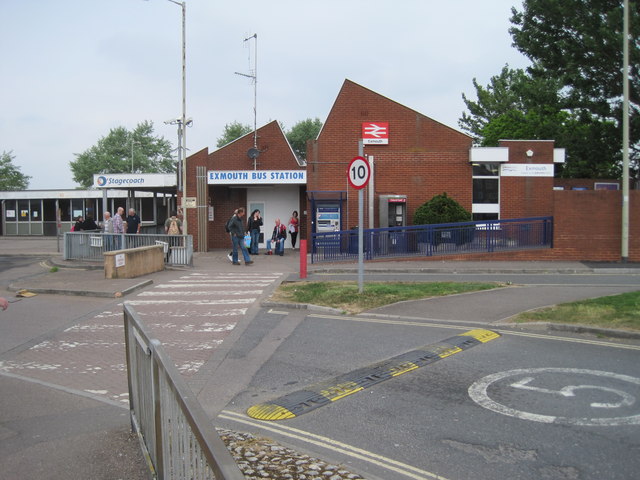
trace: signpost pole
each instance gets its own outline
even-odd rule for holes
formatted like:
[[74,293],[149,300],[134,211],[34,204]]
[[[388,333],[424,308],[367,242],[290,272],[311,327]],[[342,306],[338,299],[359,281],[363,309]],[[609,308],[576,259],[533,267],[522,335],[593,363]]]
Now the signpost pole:
[[[364,221],[363,208],[363,188],[358,189],[358,263],[358,289],[359,293],[363,293],[364,264],[363,245],[363,227]],[[364,154],[363,147],[363,142],[361,138],[358,143],[358,155],[362,158]]]
[[[354,158],[349,165],[347,172],[348,183],[354,188],[358,190],[358,237],[358,283],[359,293],[363,293],[363,272],[364,268],[363,241],[363,233],[364,213],[363,202],[364,194],[363,189],[367,184],[370,178],[370,168],[366,159],[361,155]],[[363,143],[361,139],[359,142],[359,152],[363,153]]]

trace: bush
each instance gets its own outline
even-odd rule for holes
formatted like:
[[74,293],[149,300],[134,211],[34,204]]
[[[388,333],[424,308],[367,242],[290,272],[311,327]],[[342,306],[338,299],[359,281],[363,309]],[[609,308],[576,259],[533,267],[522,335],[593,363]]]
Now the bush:
[[472,217],[471,213],[466,210],[456,201],[447,196],[446,192],[442,194],[434,196],[431,200],[422,205],[414,212],[413,225],[437,224],[452,223],[471,221]]

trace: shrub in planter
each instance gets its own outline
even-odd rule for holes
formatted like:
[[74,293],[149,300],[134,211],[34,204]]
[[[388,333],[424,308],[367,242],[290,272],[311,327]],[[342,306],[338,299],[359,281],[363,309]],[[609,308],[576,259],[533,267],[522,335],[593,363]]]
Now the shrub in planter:
[[[434,196],[431,200],[422,205],[414,212],[413,225],[440,224],[445,224],[471,221],[472,218],[471,213],[466,210],[455,200],[447,196],[446,192],[442,194]],[[462,227],[458,228],[452,227],[441,230],[435,231],[435,238],[426,240],[436,245],[445,242],[460,244],[467,243],[473,240],[474,233],[472,227]]]

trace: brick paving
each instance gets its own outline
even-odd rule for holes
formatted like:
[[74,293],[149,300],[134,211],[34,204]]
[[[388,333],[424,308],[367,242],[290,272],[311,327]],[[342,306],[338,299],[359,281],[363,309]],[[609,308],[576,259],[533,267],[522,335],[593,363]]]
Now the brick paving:
[[[238,272],[222,273],[192,271],[177,273],[175,278],[169,279],[127,299],[134,307],[153,336],[159,339],[181,373],[187,377],[194,375],[209,359],[215,350],[232,331],[251,305],[258,301],[261,294],[278,279],[281,273]],[[104,311],[87,320],[66,329],[58,335],[43,341],[7,360],[0,362],[0,370],[104,397],[116,402],[128,402],[124,341],[122,304],[118,304],[116,309]]]

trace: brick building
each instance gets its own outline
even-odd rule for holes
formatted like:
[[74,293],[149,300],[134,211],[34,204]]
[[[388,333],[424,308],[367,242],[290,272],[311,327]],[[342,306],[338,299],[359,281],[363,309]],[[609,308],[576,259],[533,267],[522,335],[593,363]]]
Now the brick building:
[[[317,139],[308,142],[306,163],[297,159],[277,122],[273,122],[211,153],[205,149],[189,157],[187,196],[198,196],[198,206],[208,206],[208,216],[202,208],[188,210],[189,231],[200,251],[216,248],[227,248],[229,241],[223,226],[236,207],[243,206],[248,212],[259,207],[265,219],[264,236],[269,237],[276,217],[286,223],[294,210],[300,212],[301,238],[308,238],[308,232],[355,228],[358,220],[358,194],[348,183],[347,169],[351,160],[361,152],[370,164],[372,174],[364,195],[364,228],[376,228],[411,224],[415,210],[434,196],[445,192],[473,214],[474,220],[506,219],[554,215],[556,228],[555,248],[551,251],[523,252],[524,258],[552,258],[604,260],[619,259],[619,233],[615,218],[619,218],[619,191],[555,191],[554,164],[564,161],[564,150],[555,148],[553,140],[504,140],[498,147],[474,148],[470,137],[347,79],[343,84]],[[586,215],[603,221],[599,234],[605,241],[602,248],[594,249],[591,240],[593,222],[587,227],[578,221]],[[630,259],[639,260],[638,222],[632,222]],[[631,211],[640,206],[639,191],[631,194]],[[608,210],[590,215],[599,204]]]

